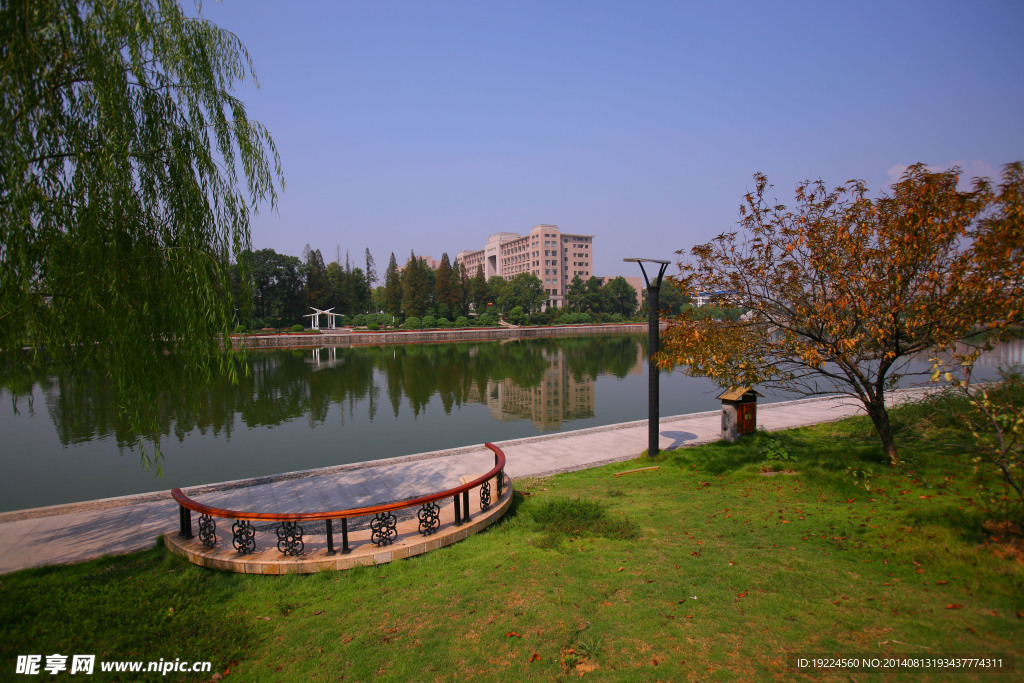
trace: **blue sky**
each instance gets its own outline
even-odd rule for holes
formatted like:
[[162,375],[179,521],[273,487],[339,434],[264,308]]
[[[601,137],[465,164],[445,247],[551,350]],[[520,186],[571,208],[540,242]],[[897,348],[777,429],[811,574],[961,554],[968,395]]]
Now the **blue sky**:
[[1011,1],[766,2],[432,1],[296,2],[226,0],[203,3],[203,16],[238,35],[252,55],[261,88],[238,87],[252,117],[268,126],[280,151],[287,185],[276,214],[265,210],[253,220],[253,246],[300,256],[306,242],[333,261],[338,245],[359,263],[368,246],[382,275],[391,251],[403,263],[410,251],[434,257],[482,247],[489,235],[501,231],[525,233],[536,223],[557,224],[564,232],[593,234],[596,275],[637,275],[622,257],[668,258],[735,226],[739,204],[756,171],[764,172],[785,204],[800,180],[822,178],[832,186],[856,177],[881,190],[896,179],[903,166],[920,161],[940,168],[960,164],[968,175],[996,176],[1007,162],[1024,159],[1024,2]]

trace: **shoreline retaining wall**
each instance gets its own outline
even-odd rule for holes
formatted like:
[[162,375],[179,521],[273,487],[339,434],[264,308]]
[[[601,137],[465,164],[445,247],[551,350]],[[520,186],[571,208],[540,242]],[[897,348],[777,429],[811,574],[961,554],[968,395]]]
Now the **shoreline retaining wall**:
[[645,323],[615,324],[541,327],[439,329],[383,332],[343,331],[325,332],[318,334],[232,336],[233,344],[239,348],[251,348],[346,346],[498,340],[602,334],[645,333],[649,326]]

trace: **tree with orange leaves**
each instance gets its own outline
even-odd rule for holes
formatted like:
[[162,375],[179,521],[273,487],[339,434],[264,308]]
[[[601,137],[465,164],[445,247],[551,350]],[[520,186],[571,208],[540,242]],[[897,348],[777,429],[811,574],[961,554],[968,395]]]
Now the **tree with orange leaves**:
[[895,387],[915,355],[944,351],[982,331],[990,344],[1024,319],[1024,164],[1007,164],[998,187],[986,178],[974,179],[970,190],[958,190],[960,168],[931,173],[922,163],[909,168],[889,193],[873,199],[863,181],[853,181],[829,191],[821,180],[798,185],[794,209],[767,201],[768,182],[763,174],[755,175],[756,189],[744,197],[738,231],[725,233],[679,257],[680,275],[671,280],[687,295],[717,291],[723,304],[748,310],[739,320],[699,319],[687,310],[669,326],[656,361],[661,368],[683,366],[689,374],[714,378],[721,386],[762,385],[810,394],[844,393],[862,402],[877,431],[891,465],[900,462],[886,406],[885,392]]

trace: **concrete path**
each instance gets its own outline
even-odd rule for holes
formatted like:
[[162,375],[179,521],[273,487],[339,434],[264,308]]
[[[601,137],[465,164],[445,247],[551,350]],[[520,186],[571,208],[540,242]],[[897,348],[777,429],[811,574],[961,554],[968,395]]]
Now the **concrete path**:
[[[223,508],[265,512],[294,512],[362,507],[426,494],[457,486],[460,475],[485,472],[493,466],[493,454],[481,445],[389,459],[188,488],[185,493],[200,501]],[[131,496],[27,510],[0,513],[0,574],[35,566],[73,562],[152,547],[158,535],[177,531],[178,508],[167,493]],[[647,420],[496,443],[507,454],[506,472],[514,479],[529,476],[541,476],[635,458],[648,447]],[[848,398],[817,398],[758,405],[758,425],[769,431],[832,421],[864,411]],[[665,450],[710,442],[720,438],[721,418],[719,410],[660,419],[660,447]],[[921,392],[911,391],[893,395],[894,403]]]

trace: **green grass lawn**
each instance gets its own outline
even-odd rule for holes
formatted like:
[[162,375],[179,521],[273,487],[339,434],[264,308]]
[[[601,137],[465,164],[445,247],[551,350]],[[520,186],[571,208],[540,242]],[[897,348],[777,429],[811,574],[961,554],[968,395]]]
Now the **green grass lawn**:
[[[822,679],[821,675],[786,669],[790,653],[934,656],[956,653],[1014,654],[1016,674],[854,673],[853,680],[1010,680],[1024,669],[1024,565],[1012,545],[990,542],[969,502],[971,473],[951,449],[940,449],[923,438],[956,433],[955,418],[912,430],[913,409],[896,415],[905,467],[888,470],[866,419],[859,419],[665,453],[659,457],[516,483],[515,506],[500,524],[457,545],[416,558],[375,567],[305,576],[244,576],[199,569],[161,549],[66,567],[37,569],[0,577],[0,646],[4,680],[32,680],[13,676],[17,654],[96,654],[99,659],[210,660],[227,681],[491,680],[592,678],[604,681]],[[873,471],[866,488],[849,471]],[[95,680],[139,680],[104,673]],[[613,474],[655,463],[660,469]],[[852,680],[848,672],[824,679]],[[181,680],[211,680],[191,673]]]

